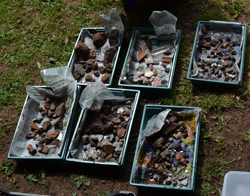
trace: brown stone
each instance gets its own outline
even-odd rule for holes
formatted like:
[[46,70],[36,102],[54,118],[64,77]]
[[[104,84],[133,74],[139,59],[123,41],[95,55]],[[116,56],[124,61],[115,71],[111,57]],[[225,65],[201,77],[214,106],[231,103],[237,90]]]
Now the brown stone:
[[85,135],[82,136],[82,144],[84,145],[89,143],[89,136],[85,134]]
[[56,109],[56,106],[53,102],[50,106],[50,110],[53,111]]
[[106,157],[105,161],[107,161],[112,158],[112,154],[110,154]]
[[203,47],[207,49],[210,49],[211,47],[210,43],[206,43],[202,45],[204,46]]
[[106,72],[106,67],[102,66],[100,66],[99,69],[100,73],[103,74],[104,74],[105,70]]
[[61,117],[60,117],[56,118],[56,119],[53,124],[54,129],[55,128],[59,128],[59,124],[61,121]]
[[147,54],[145,51],[141,50],[138,52],[138,57],[137,62],[141,61]]
[[96,55],[96,50],[95,49],[91,49],[90,51],[89,49],[89,54],[88,58],[93,59],[95,59]]
[[181,160],[182,158],[180,153],[179,152],[176,156],[177,161],[178,160]]
[[113,46],[112,46],[108,48],[105,53],[103,64],[106,66],[108,66],[106,65],[112,63],[114,57],[117,51],[115,47]]
[[127,111],[121,114],[123,116],[130,116],[130,115],[129,111]]
[[165,164],[166,168],[170,169],[168,168],[171,168],[172,164],[171,166],[171,163],[167,162],[164,162],[164,166]]
[[162,131],[165,136],[169,135],[168,134],[176,129],[178,125],[174,123],[169,123],[171,124],[166,124],[162,127]]
[[57,117],[63,117],[65,112],[65,103],[62,103],[56,108],[55,113]]
[[94,64],[88,65],[86,67],[86,73],[88,73],[93,70],[97,70],[98,68],[98,64],[96,63],[92,63]]
[[42,150],[40,152],[44,154],[48,154],[48,147],[45,145],[43,145]]
[[157,182],[150,180],[148,180],[148,184],[157,184]]
[[78,81],[79,79],[80,81],[81,75],[77,74],[75,76],[74,74],[74,79]]
[[146,42],[147,45],[149,50],[151,51],[152,49],[152,44],[150,39],[149,38]]
[[52,133],[48,135],[48,138],[53,138],[53,139],[57,138],[57,137],[59,134],[59,130],[56,130],[53,135]]
[[157,70],[155,68],[153,71],[153,75],[156,76],[157,74]]
[[26,136],[27,139],[31,139],[35,137],[36,136],[35,133],[31,133],[27,135]]
[[163,143],[164,142],[164,138],[161,137],[159,138],[154,141],[154,145],[159,145]]
[[89,82],[93,80],[91,79],[93,79],[91,75],[87,75],[85,78],[86,81]]
[[103,76],[101,80],[103,83],[108,84],[111,76],[110,74],[107,74],[103,75]]
[[181,148],[181,144],[179,143],[175,143],[173,146],[173,148],[177,150]]
[[102,47],[106,42],[107,38],[107,35],[103,32],[99,32],[97,33],[96,33],[92,36],[93,42],[94,45],[98,48]]
[[117,135],[119,139],[120,137],[120,139],[124,137],[126,132],[126,129],[122,127],[123,128],[118,128],[117,131]]
[[33,148],[31,144],[30,143],[27,147],[28,150],[31,155],[35,155],[36,153],[36,149]]
[[39,130],[39,127],[35,124],[37,123],[32,122],[31,125],[31,129],[32,131]]
[[119,156],[117,155],[115,155],[113,156],[115,160],[118,160],[119,158]]
[[138,76],[140,77],[144,75],[144,73],[139,73]]
[[91,127],[90,128],[91,133],[96,134],[102,134],[104,131],[104,127],[99,125],[94,125]]
[[100,114],[99,117],[103,124],[105,124],[110,120],[104,115]]
[[106,141],[108,142],[104,142],[102,145],[102,149],[109,154],[112,154],[116,147],[116,146],[111,143],[112,142]]
[[104,125],[104,129],[109,132],[110,131],[112,131],[114,126],[114,124],[110,121],[109,121]]
[[94,74],[96,77],[99,77],[100,75],[99,71],[95,71]]
[[35,123],[39,123],[44,119],[42,118],[36,118],[36,119],[32,121]]
[[171,63],[172,58],[170,57],[162,57],[162,61],[166,63]]
[[160,153],[160,155],[164,160],[170,153],[168,149],[166,149],[164,150],[164,151]]
[[87,45],[81,41],[79,41],[74,49],[77,54],[79,55],[83,55],[84,57],[88,57],[89,55],[89,49]]
[[48,111],[48,118],[52,118],[55,113],[52,111]]
[[51,143],[50,143],[47,145],[52,145],[59,146],[60,142],[60,140],[58,139],[53,140]]
[[182,154],[183,158],[188,158],[189,156],[186,152]]
[[47,121],[43,122],[43,128],[45,131],[49,130],[51,126],[51,122],[50,121]]
[[94,64],[96,60],[94,59],[89,59],[85,62],[89,65],[90,65]]

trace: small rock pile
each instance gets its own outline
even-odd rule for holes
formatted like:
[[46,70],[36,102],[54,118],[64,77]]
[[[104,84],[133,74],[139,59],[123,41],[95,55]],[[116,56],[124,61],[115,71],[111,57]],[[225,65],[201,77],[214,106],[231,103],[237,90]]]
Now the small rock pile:
[[223,33],[211,33],[212,35],[205,36],[201,41],[201,49],[202,55],[197,59],[197,63],[199,74],[200,79],[213,80],[222,80],[226,82],[231,82],[235,79],[237,75],[237,71],[235,67],[236,59],[236,55],[238,55],[235,48],[240,46],[241,41],[232,41],[230,36]]
[[[30,139],[39,140],[39,142],[34,148],[30,143],[27,147],[27,149],[31,155],[40,156],[36,153],[38,152],[42,153],[46,155],[47,155],[49,150],[48,146],[52,145],[55,146],[59,146],[61,140],[57,139],[56,139],[60,133],[59,129],[63,128],[62,118],[64,117],[65,109],[66,111],[65,103],[61,103],[57,105],[48,98],[47,97],[45,103],[44,107],[39,107],[39,111],[42,117],[37,118],[32,121],[31,125],[31,129],[32,133],[27,134],[25,138]],[[51,130],[53,126],[54,130]]]
[[187,125],[183,121],[179,121],[176,116],[172,116],[167,118],[165,124],[160,131],[153,135],[148,138],[148,143],[147,156],[141,157],[144,165],[148,168],[147,176],[149,177],[148,184],[154,184],[171,185],[177,187],[187,186],[189,173],[191,173],[190,168],[192,167],[188,167],[188,164],[191,164],[190,149],[184,142],[184,138],[185,139],[189,137],[187,130]]
[[[112,62],[114,57],[117,52],[116,48],[119,42],[118,40],[119,30],[117,29],[112,29],[108,35],[104,32],[99,32],[92,35],[89,33],[88,35],[90,36],[88,40],[91,44],[84,43],[84,39],[78,42],[74,49],[77,55],[76,59],[80,59],[74,63],[74,77],[79,83],[94,82],[101,81],[106,84],[108,84],[111,76],[112,70]],[[90,49],[87,45],[92,46]],[[104,57],[103,55],[104,52]]]
[[[104,103],[101,110],[95,118],[94,120],[93,116],[90,117],[92,120],[86,122],[90,123],[90,126],[86,125],[84,126],[82,136],[83,153],[85,156],[81,159],[88,160],[98,162],[107,162],[105,161],[114,162],[120,162],[119,158],[123,148],[128,125],[130,120],[130,112],[132,101],[126,101],[126,107],[121,107],[118,105],[113,105],[107,102]],[[102,122],[102,125],[96,125],[92,124],[93,119],[96,123],[96,119]],[[86,127],[90,127],[87,130]]]

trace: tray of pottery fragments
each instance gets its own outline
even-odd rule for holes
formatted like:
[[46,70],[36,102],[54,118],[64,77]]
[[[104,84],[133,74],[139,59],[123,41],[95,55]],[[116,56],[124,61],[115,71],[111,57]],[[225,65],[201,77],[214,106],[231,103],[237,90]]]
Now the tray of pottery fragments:
[[156,39],[154,28],[145,28],[135,27],[133,33],[128,50],[125,62],[124,63],[122,73],[119,81],[119,85],[128,88],[149,89],[161,89],[165,90],[167,89],[171,89],[172,85],[177,57],[180,43],[181,35],[181,31],[177,29],[172,39],[164,40]]
[[[8,156],[8,158],[21,160],[40,159],[63,159],[65,155],[66,145],[73,121],[73,115],[75,111],[75,101],[79,95],[80,88],[68,90],[68,92],[61,96],[54,95],[52,90],[48,87],[30,87],[28,91],[34,93],[36,100],[32,99],[27,95],[24,105],[12,142]],[[40,99],[40,102],[36,101]]]
[[78,162],[83,163],[103,165],[121,166],[124,164],[125,154],[132,125],[134,118],[135,112],[138,102],[140,92],[138,90],[114,89],[111,88],[110,91],[116,96],[123,96],[123,99],[111,100],[105,100],[102,106],[100,111],[82,110],[73,136],[66,159],[68,161]]
[[242,79],[244,63],[245,49],[246,45],[247,25],[239,23],[229,22],[211,21],[207,22],[201,20],[198,24],[193,50],[188,72],[188,79],[192,80],[192,82],[199,83],[221,84],[229,86],[237,86],[242,84]]
[[146,105],[144,108],[144,112],[141,126],[132,170],[130,180],[130,184],[134,186],[149,188],[152,187],[156,188],[175,189],[185,190],[186,191],[194,189],[195,179],[195,173],[198,153],[199,133],[201,109],[197,108],[172,106],[164,106]]

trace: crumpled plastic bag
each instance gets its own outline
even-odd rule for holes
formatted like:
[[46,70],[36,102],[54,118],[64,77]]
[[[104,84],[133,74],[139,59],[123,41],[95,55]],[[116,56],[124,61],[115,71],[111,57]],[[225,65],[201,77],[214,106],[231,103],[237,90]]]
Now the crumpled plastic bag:
[[149,18],[149,20],[154,27],[155,31],[155,33],[158,39],[163,40],[175,39],[177,36],[176,27],[177,17],[165,10],[163,11],[153,11],[153,12]]

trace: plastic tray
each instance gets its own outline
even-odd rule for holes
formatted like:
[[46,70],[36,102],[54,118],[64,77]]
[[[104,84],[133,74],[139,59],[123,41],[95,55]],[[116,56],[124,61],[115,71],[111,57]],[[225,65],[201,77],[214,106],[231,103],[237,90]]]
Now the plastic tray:
[[[119,55],[122,44],[123,39],[123,35],[120,41],[120,44],[117,50],[117,52],[112,62],[113,63],[113,67],[109,83],[108,84],[104,84],[108,87],[110,87],[112,84],[113,79]],[[104,27],[94,27],[92,28],[82,28],[76,42],[74,47],[76,47],[77,43],[81,40],[81,35],[83,30],[85,29],[89,31],[92,34],[100,32],[104,32]],[[74,49],[73,49],[68,65],[72,73],[74,65],[73,67],[77,57]],[[87,82],[86,84],[81,83],[77,83],[78,85],[86,87],[87,86]]]
[[[67,146],[71,130],[74,118],[75,111],[79,96],[80,91],[80,87],[77,87],[76,92],[76,97],[73,108],[72,113],[70,118],[69,123],[68,129],[65,135],[64,141],[62,145],[63,145],[62,150],[60,157],[42,157],[36,156],[22,157],[18,157],[10,155],[10,149],[7,156],[8,159],[14,159],[20,161],[40,160],[45,160],[62,161],[64,158],[65,160],[66,150]],[[11,146],[13,145],[13,141],[16,135],[17,127],[12,140]],[[46,86],[39,86],[37,87],[42,88],[51,89],[50,87]],[[26,100],[25,98],[24,107],[27,102],[29,98],[27,94]],[[23,108],[20,116],[23,115],[24,106]],[[20,121],[20,117],[17,126],[18,127],[19,127]],[[11,150],[11,147],[10,148]]]
[[[136,158],[139,151],[139,138],[138,140],[134,159],[132,169],[129,183],[131,184],[129,185],[135,186],[139,188],[154,188],[169,189],[183,191],[192,191],[194,190],[195,182],[195,176],[197,164],[198,148],[199,141],[200,127],[200,119],[198,119],[198,122],[196,127],[195,142],[193,157],[192,172],[191,187],[189,188],[183,188],[185,187],[177,188],[172,186],[164,185],[144,184],[134,183],[133,180],[134,167],[136,162]],[[140,128],[140,132],[142,132],[145,128],[149,119],[154,115],[159,113],[167,109],[171,109],[174,111],[189,111],[194,109],[198,107],[173,106],[165,105],[145,105],[144,108],[141,124]]]
[[96,165],[111,166],[115,166],[119,167],[123,166],[125,159],[125,155],[127,147],[130,134],[132,125],[134,118],[139,99],[140,91],[136,90],[122,89],[113,88],[109,88],[114,95],[119,96],[130,97],[134,97],[134,109],[132,113],[129,125],[127,129],[127,134],[124,145],[121,159],[120,163],[112,162],[100,162],[86,161],[81,159],[77,159],[72,157],[70,151],[72,147],[73,142],[77,135],[77,130],[79,127],[81,123],[83,115],[85,111],[81,110],[77,124],[75,129],[74,134],[71,141],[70,146],[67,153],[66,160],[68,161],[82,163]]
[[[220,85],[230,87],[242,86],[243,73],[244,63],[246,46],[247,32],[247,26],[248,25],[235,22],[217,21],[199,21],[198,24],[195,37],[194,42],[191,59],[190,60],[189,68],[188,70],[187,79],[192,80],[190,81],[194,84],[202,85],[200,84],[207,84]],[[244,27],[244,39],[242,47],[241,57],[241,61],[239,66],[240,72],[241,81],[239,83],[227,82],[222,81],[210,80],[195,78],[190,77],[190,73],[192,68],[193,68],[193,62],[195,47],[197,40],[200,27],[201,24],[203,24],[208,27],[210,24],[211,28],[209,29],[213,29],[213,26],[211,25],[217,25],[215,26],[222,25],[219,27],[225,30],[237,32],[241,32],[242,31],[242,27]]]
[[[182,31],[177,29],[178,35],[178,40],[177,40],[175,53],[173,57],[173,66],[170,74],[169,81],[169,86],[167,87],[148,86],[144,85],[136,85],[122,84],[121,82],[121,78],[119,78],[119,80],[118,85],[123,87],[126,88],[133,88],[141,90],[160,90],[158,91],[167,90],[171,90],[173,81],[174,75],[177,59],[180,43]],[[135,37],[135,32],[138,31],[143,35],[147,34],[151,34],[154,35],[155,33],[154,28],[135,27],[133,31],[132,37],[130,41],[129,47],[127,53],[126,58],[124,62],[123,68],[121,73],[123,73],[126,66],[129,55],[132,45],[133,41]]]

